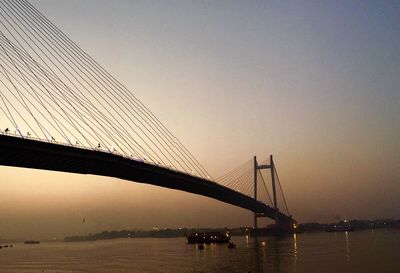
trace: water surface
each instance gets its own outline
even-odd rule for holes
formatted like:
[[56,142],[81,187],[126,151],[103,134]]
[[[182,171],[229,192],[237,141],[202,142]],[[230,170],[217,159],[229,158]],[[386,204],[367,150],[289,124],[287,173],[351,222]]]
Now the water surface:
[[261,238],[233,237],[232,241],[237,244],[237,249],[228,249],[226,244],[220,245],[206,245],[204,250],[198,250],[195,245],[188,245],[185,238],[170,238],[166,239],[146,238],[106,240],[107,241],[66,243],[62,242],[43,243],[35,245],[14,244],[14,248],[0,249],[0,273],[37,273],[41,272],[56,273],[84,273],[88,272],[99,273],[117,273],[121,272],[133,273],[156,272],[164,273],[189,272],[241,272],[280,272],[284,273],[297,272],[308,272],[335,273],[340,272],[369,273],[400,273],[400,230],[374,230],[345,233],[307,233],[278,238],[274,237]]

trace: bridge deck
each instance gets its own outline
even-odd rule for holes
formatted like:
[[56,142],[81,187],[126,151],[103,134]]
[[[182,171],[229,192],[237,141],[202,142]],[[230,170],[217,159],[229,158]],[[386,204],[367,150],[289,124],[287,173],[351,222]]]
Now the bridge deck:
[[7,135],[0,135],[0,165],[57,171],[82,174],[88,174],[113,177],[141,183],[145,183],[188,192],[205,196],[265,215],[270,218],[274,219],[276,214],[280,223],[285,223],[291,225],[293,222],[292,218],[248,196],[211,181],[163,167],[138,161],[102,151],[84,149],[77,147],[63,145],[15,137]]

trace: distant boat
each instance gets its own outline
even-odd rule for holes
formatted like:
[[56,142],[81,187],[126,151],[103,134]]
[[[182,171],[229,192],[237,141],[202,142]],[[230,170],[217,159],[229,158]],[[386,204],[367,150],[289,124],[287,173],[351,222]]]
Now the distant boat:
[[40,244],[40,241],[28,240],[23,243],[25,244]]
[[232,242],[229,242],[228,247],[229,248],[235,248],[236,246],[237,245]]
[[354,231],[353,227],[352,227],[349,225],[332,225],[328,226],[325,230],[327,232],[350,232]]
[[187,237],[188,242],[189,244],[200,243],[225,243],[229,242],[230,238],[231,237],[227,234],[228,233],[224,234],[220,232],[200,232],[196,233],[193,233]]
[[12,243],[11,245],[5,245],[1,246],[0,244],[0,249],[5,248],[9,248],[7,247],[12,248],[13,247]]

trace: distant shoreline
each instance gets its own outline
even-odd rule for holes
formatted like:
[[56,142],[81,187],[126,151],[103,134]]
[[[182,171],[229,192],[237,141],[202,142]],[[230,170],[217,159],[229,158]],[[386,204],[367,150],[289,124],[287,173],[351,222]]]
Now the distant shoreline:
[[[237,227],[235,228],[193,228],[163,229],[141,230],[137,229],[133,230],[105,231],[98,233],[91,233],[84,235],[67,236],[59,239],[41,239],[40,242],[45,242],[60,241],[69,242],[92,241],[125,238],[169,238],[186,237],[190,234],[196,232],[209,232],[218,231],[223,232],[229,230],[231,236],[243,236],[250,233],[251,227]],[[314,222],[302,223],[297,226],[297,230],[300,232],[325,232],[330,226],[350,226],[354,231],[376,229],[386,228],[391,229],[400,229],[400,219],[396,220],[388,218],[390,219],[364,220],[345,220],[333,223],[322,223]],[[31,237],[27,238],[4,238],[0,238],[0,244],[18,243],[33,239]]]
[[[214,229],[212,228],[190,228],[168,229],[137,230],[106,231],[99,233],[85,235],[67,236],[64,238],[64,242],[71,242],[90,241],[105,240],[121,238],[163,238],[186,237],[190,234],[196,232],[208,232],[217,231],[224,232],[228,230],[231,236],[242,236],[250,234],[251,227],[240,227],[231,229],[225,228]],[[359,220],[355,219],[350,221],[345,220],[334,223],[329,223],[329,224],[313,222],[299,224],[297,228],[299,232],[318,232],[325,231],[333,226],[349,226],[356,231],[358,230],[379,229],[383,228],[400,229],[400,219],[396,220],[392,219],[364,220]]]

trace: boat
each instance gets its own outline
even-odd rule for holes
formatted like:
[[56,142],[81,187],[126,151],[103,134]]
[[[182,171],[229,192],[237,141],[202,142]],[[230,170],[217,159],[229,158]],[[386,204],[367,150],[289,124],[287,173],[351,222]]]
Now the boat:
[[228,247],[229,248],[235,248],[236,246],[237,245],[232,242],[229,242]]
[[187,239],[189,244],[202,243],[225,243],[229,242],[230,238],[229,234],[227,233],[224,234],[220,232],[196,232],[198,233],[193,233],[188,236]]
[[23,243],[25,244],[40,244],[40,241],[28,240]]

